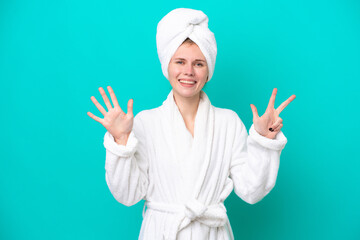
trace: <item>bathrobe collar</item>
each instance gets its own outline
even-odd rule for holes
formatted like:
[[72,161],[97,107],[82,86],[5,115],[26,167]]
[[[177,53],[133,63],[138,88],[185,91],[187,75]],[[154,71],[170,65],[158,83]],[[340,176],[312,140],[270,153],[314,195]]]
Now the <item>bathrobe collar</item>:
[[[186,202],[181,204],[168,202],[164,203],[152,201],[147,201],[146,205],[150,208],[154,210],[167,212],[176,214],[173,220],[163,234],[166,239],[175,240],[178,232],[183,229],[195,220],[200,222],[210,227],[219,227],[224,225],[227,220],[226,209],[223,203],[212,203],[207,192],[203,187],[205,187],[204,180],[208,173],[209,166],[211,159],[214,129],[214,118],[215,110],[205,92],[201,90],[200,95],[200,100],[195,118],[194,131],[194,137],[192,141],[192,146],[188,161],[195,164],[200,164],[200,171]],[[181,166],[181,162],[185,159],[178,159],[182,150],[190,148],[183,148],[184,141],[189,141],[191,135],[186,126],[178,107],[175,102],[172,89],[167,98],[163,103],[162,108],[162,114],[166,119],[165,130],[169,132],[169,142],[171,157],[168,161],[173,161],[174,166]],[[143,215],[144,216],[145,204],[144,204]],[[190,189],[182,189],[182,191]]]
[[[202,161],[201,171],[195,184],[195,187],[192,196],[193,199],[198,199],[208,168],[210,160],[213,141],[214,125],[214,108],[205,92],[201,90],[200,95],[200,100],[195,118],[194,135],[192,149],[190,156],[195,162],[195,159]],[[176,159],[176,151],[181,150],[181,139],[178,138],[180,131],[186,130],[189,135],[190,133],[186,127],[184,120],[174,99],[173,90],[171,90],[167,98],[163,103],[164,113],[170,123],[172,131],[172,151]]]

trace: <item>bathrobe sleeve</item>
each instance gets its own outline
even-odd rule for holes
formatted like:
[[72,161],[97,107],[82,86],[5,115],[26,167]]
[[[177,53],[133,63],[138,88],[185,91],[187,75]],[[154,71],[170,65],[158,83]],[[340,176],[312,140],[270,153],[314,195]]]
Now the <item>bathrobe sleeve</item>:
[[230,178],[233,180],[235,193],[243,200],[250,204],[255,204],[268,194],[271,191],[275,184],[278,172],[281,152],[287,142],[287,139],[281,131],[277,134],[275,139],[270,139],[261,135],[254,129],[254,125],[251,125],[248,136],[246,128],[236,113],[235,122],[235,135],[232,150],[232,155],[230,167]]
[[112,194],[117,201],[127,206],[132,206],[141,200],[146,198],[146,195],[149,181],[148,178],[148,162],[146,148],[146,142],[144,128],[138,114],[134,119],[133,128],[129,136],[126,146],[117,144],[114,140],[113,136],[107,131],[104,137],[104,146],[106,149],[106,159],[105,168],[106,172],[105,176],[106,182]]

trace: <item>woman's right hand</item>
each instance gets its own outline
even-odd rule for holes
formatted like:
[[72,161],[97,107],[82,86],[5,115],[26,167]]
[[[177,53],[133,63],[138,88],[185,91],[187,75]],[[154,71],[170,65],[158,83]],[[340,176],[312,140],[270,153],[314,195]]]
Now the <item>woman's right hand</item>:
[[128,136],[129,136],[131,131],[133,127],[133,99],[130,99],[128,102],[127,114],[124,113],[120,107],[114,92],[109,85],[107,88],[110,94],[114,107],[113,108],[105,92],[102,87],[98,88],[103,98],[108,110],[108,113],[98,102],[93,95],[91,98],[92,101],[98,109],[104,116],[103,120],[90,112],[86,112],[91,118],[98,122],[102,124],[114,138],[115,142],[123,142],[126,144]]

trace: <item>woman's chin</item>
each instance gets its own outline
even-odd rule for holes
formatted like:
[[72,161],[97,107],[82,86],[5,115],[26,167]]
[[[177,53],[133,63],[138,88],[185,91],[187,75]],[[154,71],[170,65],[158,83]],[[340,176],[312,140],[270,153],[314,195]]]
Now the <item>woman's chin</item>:
[[200,90],[199,92],[198,90],[194,88],[195,89],[176,89],[175,91],[177,94],[178,95],[184,98],[190,98],[195,96],[199,94]]

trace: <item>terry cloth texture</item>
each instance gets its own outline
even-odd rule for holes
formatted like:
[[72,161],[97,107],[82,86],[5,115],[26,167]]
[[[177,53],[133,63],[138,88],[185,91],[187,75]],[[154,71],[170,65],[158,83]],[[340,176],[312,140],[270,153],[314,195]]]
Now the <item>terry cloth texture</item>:
[[252,124],[248,135],[246,128],[236,112],[228,109],[214,107],[205,92],[201,91],[199,104],[195,120],[194,131],[194,137],[188,130],[173,97],[172,89],[167,98],[160,107],[139,112],[134,119],[134,125],[126,146],[118,145],[109,132],[105,132],[104,143],[106,150],[105,176],[108,187],[116,200],[127,206],[134,205],[144,198],[145,202],[139,240],[163,239],[170,240],[206,240],[233,239],[233,235],[224,204],[225,200],[234,189],[237,196],[248,203],[253,204],[265,197],[274,187],[277,177],[281,152],[287,142],[286,138],[281,130],[273,140],[259,135]]

